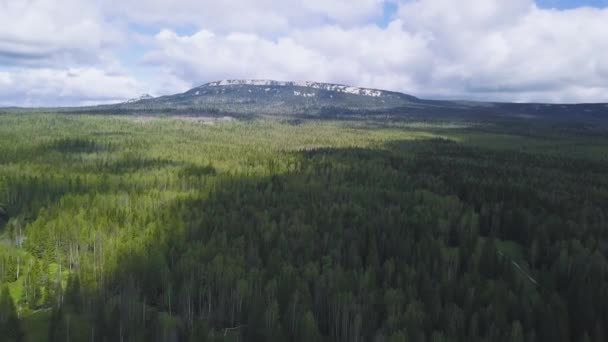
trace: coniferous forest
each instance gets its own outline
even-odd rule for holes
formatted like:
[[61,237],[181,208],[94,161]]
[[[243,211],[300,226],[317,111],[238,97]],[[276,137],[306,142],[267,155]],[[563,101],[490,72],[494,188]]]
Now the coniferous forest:
[[608,135],[604,130],[567,123],[520,118],[485,121],[413,121],[317,120],[285,121],[269,119],[199,122],[168,117],[105,116],[65,114],[0,114],[0,341],[334,341],[519,342],[566,341],[605,342],[608,338]]

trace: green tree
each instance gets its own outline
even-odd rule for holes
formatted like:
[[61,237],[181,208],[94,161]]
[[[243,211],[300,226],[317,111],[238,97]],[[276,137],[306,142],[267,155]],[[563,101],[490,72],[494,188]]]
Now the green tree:
[[299,327],[300,331],[300,341],[306,342],[304,341],[314,342],[319,339],[319,334],[314,316],[311,311],[307,311],[302,315]]

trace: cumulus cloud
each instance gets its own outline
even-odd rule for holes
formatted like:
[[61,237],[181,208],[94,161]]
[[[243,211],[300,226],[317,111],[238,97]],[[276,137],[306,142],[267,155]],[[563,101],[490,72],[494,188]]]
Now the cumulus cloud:
[[0,62],[5,65],[16,64],[35,67],[44,66],[91,63],[99,61],[99,53],[103,48],[115,44],[123,39],[119,31],[107,23],[98,8],[91,2],[72,0],[34,0],[22,1],[0,0]]
[[608,9],[583,8],[563,11],[539,9],[531,0],[502,1],[498,0],[464,0],[457,4],[446,0],[408,1],[399,8],[399,16],[406,24],[406,30],[429,36],[430,53],[436,58],[429,87],[436,87],[446,96],[454,95],[482,99],[492,98],[501,100],[570,102],[579,101],[608,101],[608,78],[605,72],[608,55],[608,38],[605,34],[605,24],[608,20]]
[[134,78],[128,75],[121,62],[116,56],[115,50],[127,41],[126,33],[120,25],[113,25],[104,15],[95,1],[63,0],[26,0],[22,1],[0,0],[0,84],[0,106],[17,105],[21,106],[76,105],[117,101],[133,95],[142,88]]

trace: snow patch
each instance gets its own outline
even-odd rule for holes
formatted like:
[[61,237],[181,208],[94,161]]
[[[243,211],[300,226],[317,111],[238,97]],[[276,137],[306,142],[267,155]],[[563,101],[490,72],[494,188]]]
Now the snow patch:
[[292,93],[296,96],[309,97],[313,97],[317,95],[314,93],[309,93],[297,91],[295,91]]
[[140,96],[139,97],[127,100],[125,103],[134,103],[139,101],[144,100],[152,99],[153,97],[151,95],[147,94],[144,94]]
[[[375,89],[354,87],[345,85],[314,82],[286,82],[270,80],[224,80],[207,83],[202,87],[234,86],[289,86],[302,87],[349,94],[361,96],[378,97],[385,95],[385,92],[380,90]],[[270,91],[270,88],[266,88],[265,91]]]

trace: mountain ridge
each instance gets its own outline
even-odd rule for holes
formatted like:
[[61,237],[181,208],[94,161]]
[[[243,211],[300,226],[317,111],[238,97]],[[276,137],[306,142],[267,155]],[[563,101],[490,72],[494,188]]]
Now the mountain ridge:
[[206,83],[196,88],[209,87],[232,86],[288,86],[308,88],[318,89],[362,96],[378,97],[389,94],[403,94],[403,93],[373,88],[363,87],[359,87],[337,83],[332,83],[308,81],[279,81],[267,79],[229,79],[225,80],[220,80]]

